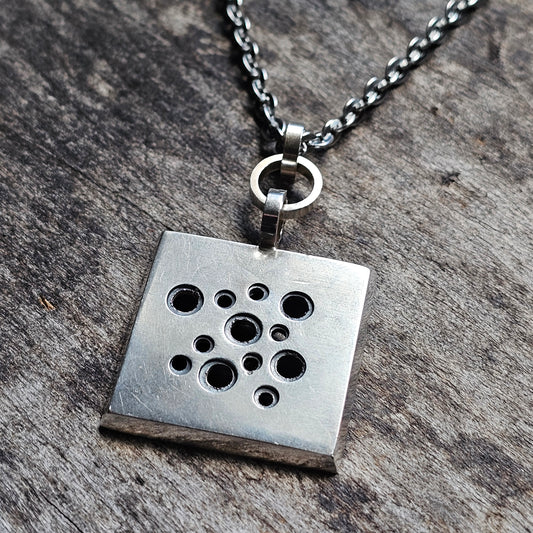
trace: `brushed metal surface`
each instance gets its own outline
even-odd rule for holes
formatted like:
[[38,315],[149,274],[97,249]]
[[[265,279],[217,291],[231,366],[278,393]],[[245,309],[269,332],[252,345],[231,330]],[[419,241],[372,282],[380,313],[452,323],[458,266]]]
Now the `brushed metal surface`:
[[[354,380],[361,364],[361,330],[367,309],[370,270],[362,266],[280,250],[261,250],[256,246],[173,232],[165,232],[162,237],[131,334],[123,363],[111,401],[101,420],[102,427],[186,443],[298,465],[335,471],[342,449],[347,420],[350,414]],[[169,297],[178,286],[195,287],[201,292],[200,303],[184,314],[169,309]],[[236,374],[229,387],[219,389],[206,386],[206,369],[211,361],[226,361]],[[301,319],[289,318],[284,314],[282,304],[288,293],[303,293],[312,303],[312,311]],[[260,337],[254,332],[251,345],[231,337],[231,328],[238,316],[251,317],[260,328]],[[273,367],[280,358],[280,352],[296,352],[305,360],[303,369],[288,368],[294,373],[286,380]],[[243,365],[243,356],[248,353],[259,354],[262,365],[250,372]],[[257,404],[262,390],[278,392],[272,407]],[[184,356],[189,363],[176,372],[170,362],[175,355]],[[217,299],[225,290],[235,297],[222,303],[232,305],[226,308],[217,305]],[[208,337],[214,345],[194,344],[199,337]],[[250,293],[250,286],[263,287],[263,294]],[[281,332],[283,340],[275,340],[273,331]]]

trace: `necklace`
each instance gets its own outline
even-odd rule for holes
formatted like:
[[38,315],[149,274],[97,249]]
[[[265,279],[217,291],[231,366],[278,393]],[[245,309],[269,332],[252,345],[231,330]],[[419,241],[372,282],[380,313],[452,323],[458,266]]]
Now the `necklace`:
[[[327,121],[319,131],[311,131],[296,123],[286,123],[276,116],[276,97],[266,89],[267,72],[258,64],[258,46],[249,36],[250,24],[242,9],[242,0],[227,0],[226,10],[234,43],[239,50],[262,135],[278,152],[262,160],[252,171],[250,182],[251,201],[263,212],[258,246],[168,231],[163,233],[125,353],[124,361],[110,403],[102,417],[101,425],[114,430],[165,439],[296,465],[336,471],[350,414],[355,379],[361,362],[361,344],[373,279],[370,270],[363,266],[278,249],[285,221],[307,215],[322,191],[322,174],[305,155],[330,148],[343,133],[353,127],[435,49],[452,29],[467,20],[467,15],[477,7],[480,0],[449,0],[443,16],[430,19],[424,36],[411,39],[405,57],[394,57],[388,63],[383,77],[368,80],[362,98],[349,98],[340,117]],[[312,192],[294,202],[287,198],[299,174],[309,181]],[[266,179],[273,173],[279,174],[275,187],[265,188]]]

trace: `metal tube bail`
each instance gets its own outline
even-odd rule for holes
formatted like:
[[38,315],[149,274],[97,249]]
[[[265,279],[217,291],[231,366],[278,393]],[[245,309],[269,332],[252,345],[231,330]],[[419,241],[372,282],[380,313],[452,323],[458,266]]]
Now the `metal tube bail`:
[[[253,170],[250,179],[250,188],[252,203],[263,211],[263,216],[261,226],[260,248],[277,248],[280,241],[284,222],[289,219],[299,218],[309,212],[320,194],[323,184],[322,176],[318,168],[312,162],[301,155],[302,149],[302,138],[306,129],[300,124],[288,123],[285,129],[284,136],[283,153],[264,158]],[[294,184],[297,174],[301,174],[310,182],[312,189],[309,195],[300,201],[293,203],[287,203],[287,192]],[[262,179],[276,171],[280,172],[281,182],[281,188],[270,188],[266,196],[261,190],[260,185]]]

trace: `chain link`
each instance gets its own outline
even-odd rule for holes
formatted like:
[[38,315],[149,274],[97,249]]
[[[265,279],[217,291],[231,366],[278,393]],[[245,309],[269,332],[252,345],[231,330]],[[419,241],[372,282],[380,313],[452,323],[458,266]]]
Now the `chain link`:
[[[344,105],[341,116],[327,121],[319,131],[305,131],[302,139],[303,149],[311,151],[325,150],[332,146],[344,131],[356,126],[367,112],[382,103],[388,93],[403,82],[409,73],[420,65],[432,50],[441,44],[446,36],[456,27],[467,21],[467,15],[479,6],[484,0],[449,0],[445,8],[444,15],[433,17],[428,23],[423,37],[414,37],[408,45],[405,56],[392,58],[387,64],[383,77],[372,77],[366,84],[362,97],[351,97]],[[242,8],[243,0],[227,0],[226,7],[227,16],[232,26],[233,41],[241,54],[242,66],[248,79],[250,91],[255,103],[259,124],[265,137],[279,143],[284,135],[285,125],[284,121],[276,117],[277,98],[266,89],[267,72],[258,62],[259,48],[256,42],[251,39],[249,32],[251,25],[250,20],[245,15]]]

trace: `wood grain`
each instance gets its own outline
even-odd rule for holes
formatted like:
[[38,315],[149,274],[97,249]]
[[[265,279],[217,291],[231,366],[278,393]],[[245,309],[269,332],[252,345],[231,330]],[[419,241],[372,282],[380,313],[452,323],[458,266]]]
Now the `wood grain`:
[[[531,403],[532,347],[532,215],[531,152],[533,52],[532,42],[533,8],[527,0],[505,0],[488,4],[358,128],[318,160],[327,184],[318,208],[307,219],[287,226],[284,248],[365,264],[377,271],[376,300],[341,474],[333,477],[97,431],[99,416],[111,393],[127,334],[161,230],[171,229],[246,242],[257,237],[258,214],[248,203],[247,178],[260,157],[259,137],[227,36],[219,2],[154,0],[4,0],[0,6],[0,291],[0,531],[353,531],[533,531],[533,487]],[[270,77],[269,86],[280,99],[279,115],[316,127],[339,110],[345,99],[381,69],[443,6],[441,0],[358,1],[274,0],[250,3],[249,11]]]

